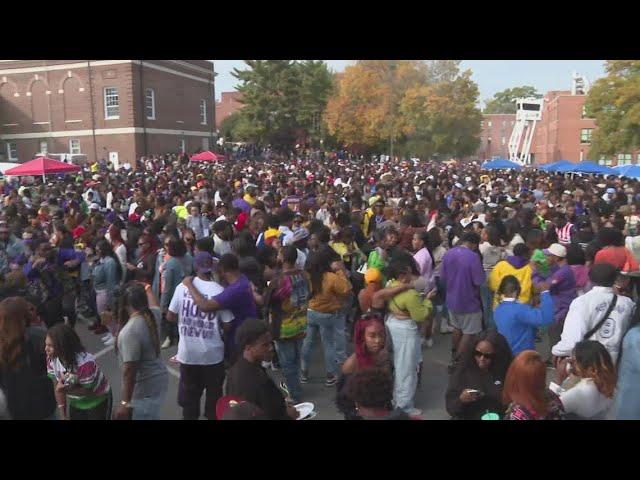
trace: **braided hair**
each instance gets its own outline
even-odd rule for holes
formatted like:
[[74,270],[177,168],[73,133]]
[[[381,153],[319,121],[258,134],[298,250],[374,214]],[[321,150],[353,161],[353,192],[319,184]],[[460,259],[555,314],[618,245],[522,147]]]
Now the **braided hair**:
[[[121,332],[123,327],[130,320],[129,309],[137,311],[141,313],[149,330],[152,342],[157,356],[160,356],[160,345],[159,334],[154,314],[152,312],[149,307],[147,295],[145,288],[142,284],[135,282],[129,282],[125,287],[124,291],[120,299],[118,316],[120,325],[119,332]],[[116,339],[116,352],[117,350],[117,337]]]

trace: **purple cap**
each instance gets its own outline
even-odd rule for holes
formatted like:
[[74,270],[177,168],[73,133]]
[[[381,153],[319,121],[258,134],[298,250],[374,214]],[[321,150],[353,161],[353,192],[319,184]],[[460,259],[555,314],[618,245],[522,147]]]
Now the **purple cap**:
[[195,254],[194,261],[194,269],[199,273],[210,273],[214,269],[215,263],[214,259],[209,253],[205,252],[199,252]]

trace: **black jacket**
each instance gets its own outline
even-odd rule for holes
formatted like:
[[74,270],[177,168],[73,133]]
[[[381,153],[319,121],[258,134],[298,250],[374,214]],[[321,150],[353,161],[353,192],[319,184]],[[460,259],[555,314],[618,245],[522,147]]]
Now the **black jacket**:
[[[505,406],[501,403],[502,390],[504,378],[497,379],[491,372],[483,372],[477,368],[467,368],[461,363],[450,379],[449,385],[446,394],[446,409],[451,416],[456,419],[477,420],[488,411],[502,416],[505,410]],[[461,402],[459,398],[464,389],[474,389],[479,390],[484,394],[481,398],[473,403],[465,404]]]
[[262,409],[268,418],[272,420],[291,420],[287,413],[285,400],[282,393],[268,375],[262,366],[250,363],[242,356],[228,372],[227,381],[227,395],[236,396],[257,406]]

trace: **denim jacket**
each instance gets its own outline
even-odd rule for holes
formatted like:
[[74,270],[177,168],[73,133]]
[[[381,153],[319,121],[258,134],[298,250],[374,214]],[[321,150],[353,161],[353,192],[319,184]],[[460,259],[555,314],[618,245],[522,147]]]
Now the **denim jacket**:
[[119,284],[118,278],[116,261],[111,257],[105,257],[93,266],[92,277],[93,275],[94,289],[97,291],[105,291],[113,292]]
[[638,366],[640,363],[640,325],[637,325],[628,331],[623,340],[622,354],[620,360],[618,370],[618,381],[613,412],[613,418],[617,420],[640,420],[640,370]]

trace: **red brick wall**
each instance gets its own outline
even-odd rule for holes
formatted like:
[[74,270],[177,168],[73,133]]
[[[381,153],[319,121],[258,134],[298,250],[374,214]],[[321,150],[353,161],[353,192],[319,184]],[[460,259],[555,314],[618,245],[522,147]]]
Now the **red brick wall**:
[[216,103],[216,128],[220,128],[219,127],[222,121],[230,115],[242,108],[243,104],[239,102],[240,96],[240,92],[233,92],[222,92],[220,101]]
[[476,154],[477,159],[482,161],[489,160],[493,157],[509,158],[508,145],[515,119],[515,114],[484,114],[480,138],[481,142]]
[[[143,134],[122,134],[96,135],[94,142],[93,135],[48,138],[46,133],[83,130],[100,129],[141,127],[183,131],[213,131],[214,98],[213,93],[213,65],[207,61],[183,61],[155,60],[149,63],[210,81],[205,82],[148,67],[144,68],[141,78],[141,66],[133,63],[110,65],[97,65],[92,61],[92,77],[93,99],[90,94],[89,71],[86,67],[46,71],[13,72],[12,68],[20,69],[86,62],[79,60],[22,61],[0,62],[0,134],[10,137],[0,142],[0,158],[6,160],[7,142],[16,142],[20,161],[30,160],[35,153],[40,153],[40,141],[47,140],[49,153],[69,153],[69,140],[74,137],[80,141],[81,151],[91,162],[102,157],[108,158],[108,151],[118,151],[121,164],[126,159],[131,160],[144,154],[145,144]],[[146,144],[148,153],[177,152],[180,133],[172,134],[148,134]],[[120,113],[118,119],[105,120],[104,87],[118,87]],[[144,118],[144,91],[148,87],[155,90],[156,121]],[[202,148],[202,136],[184,136],[188,153]],[[200,99],[207,101],[207,125],[200,124]],[[43,137],[11,139],[11,134],[33,134],[43,132]],[[209,145],[213,145],[213,138],[209,135]],[[95,118],[92,122],[92,104]],[[34,122],[50,122],[35,125]]]

